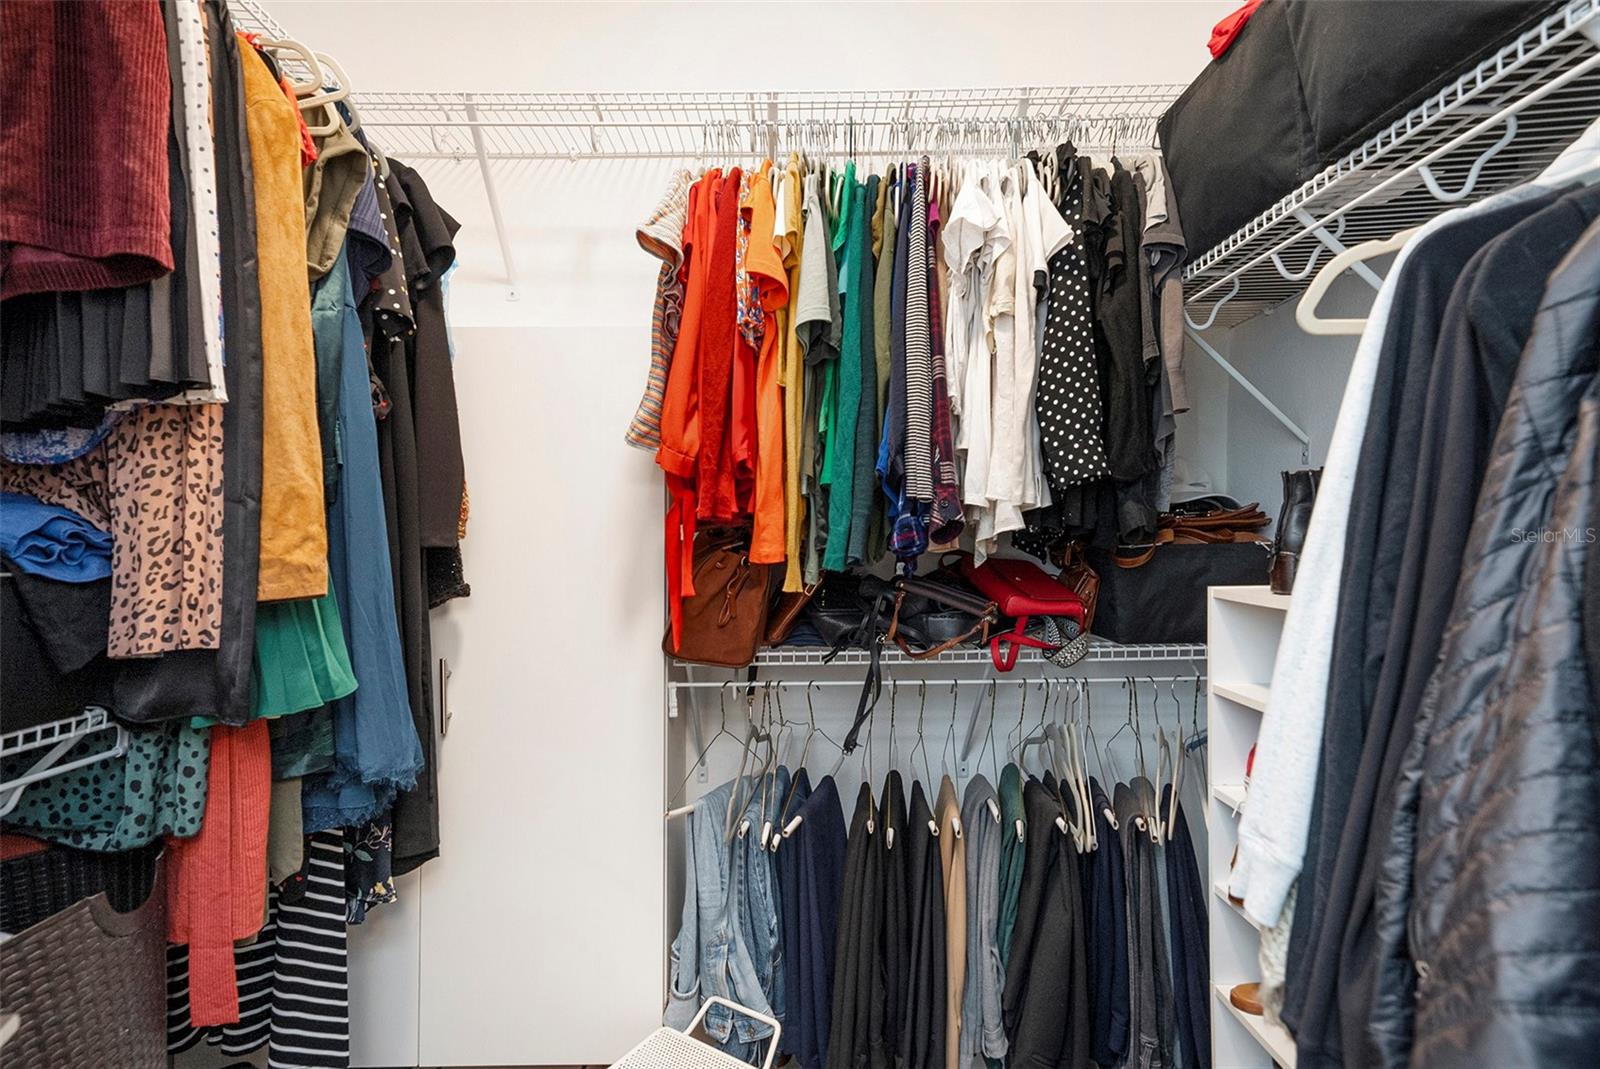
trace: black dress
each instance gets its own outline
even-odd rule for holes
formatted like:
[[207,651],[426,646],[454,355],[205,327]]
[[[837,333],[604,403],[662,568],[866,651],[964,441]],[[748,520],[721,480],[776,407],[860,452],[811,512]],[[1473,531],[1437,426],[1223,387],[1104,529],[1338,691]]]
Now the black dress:
[[826,1063],[829,1069],[863,1069],[880,1064],[871,1060],[874,1052],[882,1053],[885,990],[878,954],[882,909],[883,836],[878,828],[870,784],[862,783],[848,834],[834,956],[835,967],[830,1030]]
[[906,841],[909,848],[908,876],[910,929],[908,981],[899,1052],[901,1069],[942,1069],[945,1063],[946,961],[942,866],[932,811],[921,783],[913,784]]
[[1091,287],[1085,250],[1083,175],[1075,165],[1075,149],[1068,143],[1057,148],[1058,197],[1056,206],[1073,233],[1072,241],[1056,252],[1049,262],[1049,290],[1035,404],[1040,430],[1045,474],[1054,500],[1064,496],[1068,487],[1104,478],[1109,474],[1101,429],[1103,415],[1095,342]]
[[1107,462],[1113,477],[1122,482],[1138,479],[1150,470],[1154,449],[1148,383],[1144,358],[1142,317],[1138,265],[1142,229],[1136,185],[1130,172],[1115,162],[1110,184],[1113,214],[1107,236],[1104,267],[1096,306],[1105,411],[1104,437]]
[[872,1064],[878,1066],[881,1060],[893,1060],[900,1051],[905,1018],[910,966],[910,894],[908,884],[910,846],[908,836],[909,823],[903,781],[898,771],[891,771],[886,778],[879,810],[878,827],[883,836],[882,883],[883,908],[879,932],[879,959],[885,987],[885,1021],[882,1038],[882,1059],[875,1052]]
[[1091,1029],[1081,879],[1076,848],[1069,836],[1058,831],[1055,821],[1060,811],[1057,801],[1043,784],[1035,780],[1024,786],[1024,804],[1028,833],[1023,878],[1019,894],[1017,920],[1007,966],[1002,1002],[1003,1017],[1009,1041],[1008,1063],[1018,1065],[1090,1067]]

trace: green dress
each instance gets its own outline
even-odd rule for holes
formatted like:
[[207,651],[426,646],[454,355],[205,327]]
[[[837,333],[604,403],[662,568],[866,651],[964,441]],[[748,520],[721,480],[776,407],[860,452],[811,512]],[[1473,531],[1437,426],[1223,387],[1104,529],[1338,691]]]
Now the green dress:
[[862,317],[859,306],[865,294],[863,259],[870,256],[870,235],[865,204],[866,187],[854,183],[852,166],[847,171],[849,209],[844,213],[846,235],[842,247],[840,282],[843,335],[832,394],[834,409],[824,466],[824,482],[831,472],[828,525],[829,537],[822,564],[825,570],[842,571],[848,567],[854,493],[856,439],[862,392],[863,345]]
[[[125,754],[29,785],[5,821],[5,828],[49,841],[96,852],[115,852],[136,849],[164,836],[190,837],[198,833],[204,814],[209,756],[209,731],[171,722],[129,728],[130,744]],[[102,751],[108,745],[109,731],[79,742],[63,759],[64,763]],[[6,778],[21,772],[37,755],[23,753],[5,764]]]

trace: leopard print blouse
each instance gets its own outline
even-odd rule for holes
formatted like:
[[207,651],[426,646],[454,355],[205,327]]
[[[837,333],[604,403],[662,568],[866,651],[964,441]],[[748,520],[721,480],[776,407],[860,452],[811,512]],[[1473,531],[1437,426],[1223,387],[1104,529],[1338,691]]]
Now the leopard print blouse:
[[222,406],[153,404],[134,408],[99,446],[74,460],[54,465],[23,465],[0,460],[0,487],[73,510],[113,535],[111,610],[107,650],[111,657],[144,657],[182,649],[218,648],[222,610],[223,423]]

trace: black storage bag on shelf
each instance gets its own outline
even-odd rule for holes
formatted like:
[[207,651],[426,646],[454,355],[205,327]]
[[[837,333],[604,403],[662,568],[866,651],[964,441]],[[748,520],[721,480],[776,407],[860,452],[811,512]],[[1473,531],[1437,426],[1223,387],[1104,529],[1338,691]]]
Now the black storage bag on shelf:
[[[1525,0],[1431,0],[1427,4],[1386,0],[1341,0],[1337,2],[1291,0],[1284,4],[1299,83],[1315,140],[1313,151],[1321,167],[1341,157],[1501,47],[1506,41],[1563,5]],[[1501,125],[1488,132],[1486,144],[1498,138],[1505,130]]]
[[1190,260],[1213,247],[1315,173],[1317,166],[1310,120],[1306,114],[1294,61],[1285,3],[1268,0],[1258,8],[1227,52],[1209,64],[1159,119],[1158,134],[1182,222]]
[[1093,631],[1095,635],[1120,643],[1205,643],[1207,590],[1209,586],[1266,585],[1272,548],[1269,543],[1243,542],[1214,544],[1169,544],[1158,547],[1149,561],[1136,568],[1119,567],[1108,550],[1091,546],[1088,551],[1089,562],[1101,580]]

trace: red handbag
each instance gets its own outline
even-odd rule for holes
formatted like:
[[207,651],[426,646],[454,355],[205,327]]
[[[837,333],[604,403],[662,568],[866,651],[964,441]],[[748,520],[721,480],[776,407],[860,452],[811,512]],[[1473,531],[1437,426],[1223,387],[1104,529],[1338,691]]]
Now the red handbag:
[[1012,630],[991,636],[989,643],[992,658],[999,671],[1011,671],[1023,646],[1042,649],[1055,649],[1052,644],[1025,634],[1030,615],[1071,618],[1082,629],[1085,624],[1085,609],[1080,596],[1031,562],[1024,559],[989,557],[982,566],[974,565],[971,556],[964,556],[960,565],[963,576],[986,597],[995,603],[1001,614],[1015,620]]

